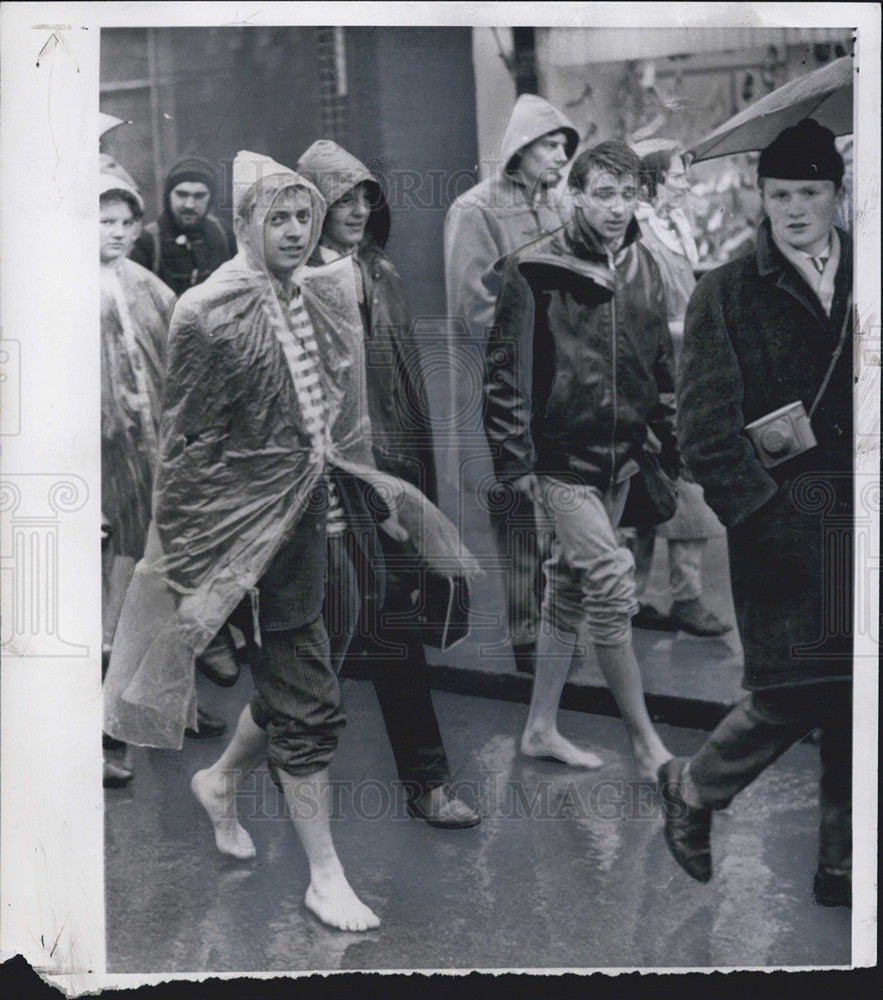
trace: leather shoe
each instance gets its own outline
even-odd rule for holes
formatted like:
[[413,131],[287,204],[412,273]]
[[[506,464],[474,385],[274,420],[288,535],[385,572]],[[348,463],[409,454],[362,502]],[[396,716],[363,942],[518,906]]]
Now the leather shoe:
[[706,808],[696,808],[688,805],[681,795],[681,783],[687,758],[672,758],[661,766],[658,773],[659,786],[665,809],[665,819],[664,832],[667,845],[674,858],[686,873],[701,883],[706,883],[712,878],[712,863],[710,846],[711,810]]
[[235,647],[225,626],[212,640],[200,656],[196,658],[196,666],[207,679],[222,687],[229,687],[235,684],[240,674],[240,665],[235,654]]
[[679,631],[679,626],[674,625],[668,616],[661,613],[651,604],[641,604],[637,613],[631,621],[633,627],[660,631],[675,632]]
[[197,729],[195,730],[188,727],[185,731],[185,735],[192,739],[207,739],[219,737],[225,733],[226,729],[226,723],[222,720],[212,716],[197,706]]
[[407,802],[407,809],[411,816],[425,821],[429,826],[445,829],[464,829],[473,827],[480,823],[481,817],[464,802],[455,796],[449,786],[445,785],[443,789],[443,797],[440,805],[436,805],[437,797],[432,790]]
[[819,865],[815,874],[813,885],[813,895],[816,903],[823,906],[830,907],[842,906],[851,908],[851,872],[835,871]]
[[719,636],[729,631],[731,627],[720,620],[702,604],[701,599],[695,598],[690,600],[674,602],[669,613],[669,618],[676,629],[698,637],[712,637]]

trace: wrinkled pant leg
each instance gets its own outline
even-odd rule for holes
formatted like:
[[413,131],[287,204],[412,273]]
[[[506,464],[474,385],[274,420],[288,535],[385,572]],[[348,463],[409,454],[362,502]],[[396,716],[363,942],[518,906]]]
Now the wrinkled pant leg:
[[702,591],[701,576],[702,558],[706,541],[692,539],[688,540],[668,540],[669,575],[673,601],[686,601],[700,598]]
[[549,552],[537,530],[534,505],[530,498],[513,488],[497,487],[506,490],[506,509],[490,511],[490,519],[498,553],[504,568],[504,582],[510,641],[515,647],[535,644],[544,584],[542,564]]
[[792,744],[806,735],[815,727],[814,712],[808,710],[805,698],[797,687],[764,690],[751,692],[732,708],[690,760],[689,773],[691,783],[701,802],[712,809],[724,809],[736,794],[749,785]]
[[362,591],[357,571],[350,553],[351,541],[345,532],[328,536],[326,550],[326,578],[323,617],[330,644],[331,665],[335,673],[339,672],[355,633],[359,618]]
[[309,775],[328,766],[336,749],[340,734],[347,721],[342,707],[337,676],[331,665],[330,644],[322,617],[294,630],[263,631],[261,652],[252,666],[253,679],[260,697],[251,702],[252,713],[256,723],[266,730],[269,738],[268,763],[273,780],[278,784],[278,770],[297,776]]
[[631,641],[631,618],[637,610],[634,582],[634,561],[630,552],[619,544],[614,529],[625,499],[625,488],[604,496],[592,487],[541,477],[544,520],[551,524],[554,534],[550,555],[544,564],[546,588],[542,609],[542,620],[565,632],[577,633],[584,622],[594,643],[607,646],[621,645]]
[[821,723],[820,755],[821,761],[820,798],[819,865],[837,872],[852,871],[852,687],[851,681],[831,685],[833,690],[825,705],[825,717]]
[[[366,637],[364,653],[381,710],[400,780],[405,786],[410,798],[416,798],[450,781],[450,771],[431,695],[424,646],[420,639],[405,629],[386,625],[374,635]],[[387,603],[385,610],[394,612],[398,610]]]

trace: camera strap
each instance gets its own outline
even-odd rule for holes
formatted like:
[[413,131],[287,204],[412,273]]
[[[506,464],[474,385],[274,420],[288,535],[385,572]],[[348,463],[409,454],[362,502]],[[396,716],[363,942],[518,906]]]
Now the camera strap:
[[849,328],[852,315],[852,292],[850,292],[847,303],[839,341],[834,353],[822,384],[809,411],[808,417],[812,417],[827,387],[846,340],[847,333]]

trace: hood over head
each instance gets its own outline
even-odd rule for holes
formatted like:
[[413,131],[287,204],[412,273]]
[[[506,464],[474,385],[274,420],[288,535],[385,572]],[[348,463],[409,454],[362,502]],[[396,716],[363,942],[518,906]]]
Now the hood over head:
[[142,197],[130,175],[109,157],[107,162],[102,161],[99,182],[99,197],[113,191],[121,191],[133,198],[142,214],[144,210],[144,205]]
[[[234,218],[244,220],[237,234],[240,252],[253,269],[269,274],[264,253],[264,222],[271,206],[278,195],[288,189],[299,189],[308,192],[312,207],[311,229],[303,262],[309,258],[319,241],[326,210],[326,202],[319,190],[303,176],[263,155],[247,151],[239,151],[233,163],[233,196]],[[301,269],[303,263],[295,271],[294,278]]]
[[379,181],[361,161],[331,140],[321,139],[315,142],[301,155],[296,170],[315,185],[321,193],[329,207],[360,183],[368,185],[371,211],[366,230],[381,249],[385,246],[388,239],[391,224],[389,207]]
[[558,131],[564,132],[566,136],[566,152],[569,160],[574,155],[579,141],[579,135],[570,119],[538,95],[522,94],[517,99],[503,139],[501,150],[501,159],[507,172],[513,170],[518,165],[512,161],[524,147],[544,135]]

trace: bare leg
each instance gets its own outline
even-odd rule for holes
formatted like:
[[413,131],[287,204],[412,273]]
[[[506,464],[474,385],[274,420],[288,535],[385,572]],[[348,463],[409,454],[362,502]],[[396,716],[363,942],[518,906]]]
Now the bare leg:
[[243,860],[255,856],[255,848],[250,836],[238,821],[235,796],[243,782],[266,757],[268,739],[265,731],[256,725],[251,714],[250,705],[246,704],[240,716],[231,741],[217,762],[209,768],[195,773],[191,781],[191,791],[206,811],[214,827],[216,844],[220,852]]
[[328,769],[324,769],[302,778],[280,771],[280,777],[291,818],[308,858],[311,880],[305,896],[305,905],[322,921],[341,930],[363,931],[379,926],[380,921],[373,911],[359,900],[346,878],[331,837],[330,820],[332,805]]
[[631,641],[617,645],[597,645],[596,649],[600,666],[622,716],[639,772],[642,777],[655,779],[659,766],[673,756],[663,744],[650,719],[644,699],[642,679]]
[[527,723],[521,741],[521,752],[530,757],[550,757],[572,766],[594,769],[602,766],[602,760],[590,752],[581,749],[561,735],[557,728],[557,714],[561,696],[571,664],[576,638],[576,634],[555,629],[547,621],[541,621],[537,642],[536,666]]

